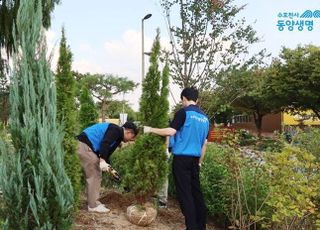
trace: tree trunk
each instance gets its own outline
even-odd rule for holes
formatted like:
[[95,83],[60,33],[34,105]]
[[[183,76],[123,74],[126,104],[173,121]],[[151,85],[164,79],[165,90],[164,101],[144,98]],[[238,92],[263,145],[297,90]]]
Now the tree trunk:
[[106,118],[105,116],[106,112],[106,109],[107,105],[105,100],[102,100],[101,103],[101,118],[102,122],[105,122]]
[[256,124],[257,134],[259,139],[261,138],[261,134],[262,122],[263,115],[255,112],[253,114],[254,118],[255,126]]
[[1,114],[0,118],[0,122],[3,122],[4,126],[6,126],[8,122],[9,116],[8,118],[9,114],[9,110],[8,95],[10,94],[6,93],[4,93],[0,95],[1,99],[0,97],[2,111],[0,113]]

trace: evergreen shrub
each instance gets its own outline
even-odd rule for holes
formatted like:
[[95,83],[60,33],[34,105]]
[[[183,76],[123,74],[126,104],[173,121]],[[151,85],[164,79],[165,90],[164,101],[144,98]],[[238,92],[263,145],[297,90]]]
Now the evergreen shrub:
[[[151,196],[155,194],[162,185],[167,174],[168,163],[166,153],[165,138],[152,134],[140,134],[137,138],[128,159],[126,171],[123,181],[124,184],[137,198],[141,205]],[[142,95],[140,101],[140,114],[142,119],[141,121],[143,125],[161,128],[167,127],[169,119],[168,114],[169,107],[168,96],[169,92],[168,88],[169,80],[169,69],[167,64],[163,67],[162,73],[159,69],[160,53],[160,34],[157,30],[157,35],[154,41],[151,52],[149,69],[143,83]]]
[[220,215],[225,213],[226,200],[225,191],[224,192],[225,187],[225,183],[227,179],[228,175],[228,171],[226,167],[223,163],[223,159],[226,153],[223,148],[217,145],[209,143],[207,149],[204,163],[201,167],[200,176],[201,186],[208,210],[208,214],[212,216],[216,215]]
[[52,72],[46,58],[46,49],[45,40],[42,28],[42,15],[41,5],[34,0],[21,0],[16,23],[19,36],[13,38],[18,51],[13,57],[13,75],[11,79],[10,96],[10,117],[9,124],[13,148],[9,148],[7,143],[0,141],[0,181],[2,192],[1,216],[5,218],[4,229],[69,229],[73,221],[73,189],[64,169],[63,159],[64,155],[62,148],[63,133],[56,120],[56,90]]
[[[165,147],[164,142],[162,138],[151,134],[147,134],[143,135],[140,135],[133,146],[129,149],[122,152],[125,156],[117,162],[123,165],[119,167],[120,171],[124,175],[123,180],[122,186],[134,194],[138,200],[141,204],[145,202],[148,198],[155,194],[157,190],[161,187],[167,174],[167,161],[165,153]],[[126,163],[124,162],[122,163],[125,159]]]
[[76,94],[75,90],[76,82],[71,70],[72,62],[72,54],[70,48],[67,44],[64,27],[62,30],[62,37],[60,43],[59,58],[58,62],[57,71],[55,78],[57,93],[57,120],[63,128],[64,133],[63,144],[63,148],[65,153],[64,162],[66,172],[72,184],[74,193],[74,198],[76,203],[79,203],[80,199],[81,185],[81,177],[82,173],[80,161],[77,155],[77,142],[75,136],[77,132],[76,128],[77,126],[76,117],[77,113],[75,100]]

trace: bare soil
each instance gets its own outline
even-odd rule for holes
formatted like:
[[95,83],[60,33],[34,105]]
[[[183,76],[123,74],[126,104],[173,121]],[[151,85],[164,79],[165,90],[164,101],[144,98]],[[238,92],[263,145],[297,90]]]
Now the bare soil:
[[[92,213],[88,212],[86,205],[84,200],[83,204],[78,214],[72,229],[75,230],[102,230],[106,229],[111,230],[185,230],[184,218],[181,212],[177,201],[173,199],[169,199],[168,203],[168,207],[165,209],[158,209],[158,214],[156,220],[150,225],[146,227],[142,227],[134,225],[129,222],[126,217],[126,208],[135,202],[134,198],[128,194],[122,194],[116,191],[105,191],[101,197],[100,201],[108,207],[111,211],[106,214]],[[213,223],[209,223],[207,226],[207,230],[218,230],[218,228],[215,228]]]

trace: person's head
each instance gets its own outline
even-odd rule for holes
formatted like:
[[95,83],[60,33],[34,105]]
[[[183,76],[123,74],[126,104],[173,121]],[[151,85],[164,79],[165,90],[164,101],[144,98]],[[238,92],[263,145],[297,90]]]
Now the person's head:
[[190,104],[195,104],[197,103],[198,95],[198,90],[196,88],[192,87],[187,87],[183,89],[180,96],[182,103],[184,107],[189,105]]
[[136,126],[133,122],[127,121],[129,122],[127,122],[122,126],[124,129],[124,136],[123,141],[126,142],[134,140],[134,139],[138,133],[138,130]]

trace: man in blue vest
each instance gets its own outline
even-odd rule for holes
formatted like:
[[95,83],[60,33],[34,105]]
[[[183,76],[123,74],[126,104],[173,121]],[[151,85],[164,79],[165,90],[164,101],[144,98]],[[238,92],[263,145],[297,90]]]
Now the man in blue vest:
[[78,154],[85,173],[86,183],[88,211],[93,212],[106,213],[111,211],[99,202],[99,195],[102,176],[102,171],[109,171],[112,169],[109,163],[109,158],[122,141],[124,142],[133,141],[138,132],[138,130],[135,124],[131,122],[127,122],[121,127],[111,123],[99,123],[91,126],[83,130],[83,131],[78,137]]
[[185,218],[185,223],[188,230],[202,230],[206,229],[206,208],[200,186],[199,173],[199,169],[204,157],[206,149],[207,138],[209,130],[209,121],[206,115],[201,111],[197,105],[198,93],[197,89],[190,87],[192,88],[185,88],[181,93],[181,97],[183,108],[177,111],[169,127],[160,129],[146,126],[144,128],[145,133],[149,132],[163,136],[174,136],[174,142],[172,146],[173,159],[172,168],[173,175],[176,189],[177,197],[179,201],[181,210]]

